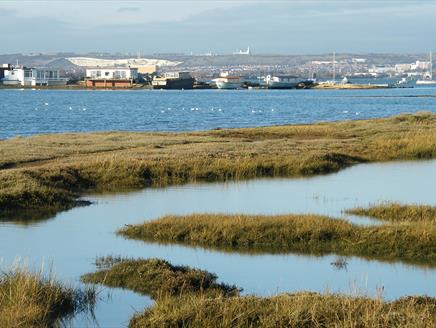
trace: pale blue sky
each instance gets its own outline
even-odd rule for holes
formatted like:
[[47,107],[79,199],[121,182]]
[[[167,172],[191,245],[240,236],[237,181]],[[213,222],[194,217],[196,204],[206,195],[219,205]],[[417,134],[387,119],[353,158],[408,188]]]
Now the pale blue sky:
[[2,40],[1,53],[41,51],[68,51],[81,52],[94,51],[155,53],[160,52],[208,52],[227,53],[250,45],[255,53],[288,53],[292,54],[338,52],[405,52],[409,53],[424,52],[435,49],[436,21],[436,1],[430,0],[391,1],[369,0],[339,0],[335,1],[323,0],[278,0],[274,1],[228,0],[215,1],[203,0],[171,0],[149,1],[113,0],[75,1],[61,0],[41,1],[37,0],[19,1],[0,0],[0,19],[2,26],[0,33]]

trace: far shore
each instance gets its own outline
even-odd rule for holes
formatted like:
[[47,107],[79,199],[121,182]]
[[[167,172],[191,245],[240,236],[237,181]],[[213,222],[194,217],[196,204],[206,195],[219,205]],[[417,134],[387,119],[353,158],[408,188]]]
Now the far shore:
[[[0,90],[5,89],[20,90],[24,89],[25,90],[153,90],[152,86],[147,84],[137,84],[127,87],[88,87],[83,84],[70,84],[58,86],[32,86],[10,85],[4,85],[0,84]],[[366,84],[327,84],[317,84],[312,87],[298,89],[282,89],[288,91],[305,90],[309,89],[318,90],[360,90],[383,89],[393,88],[388,85]],[[239,88],[238,90],[245,90],[249,89],[260,90],[270,90],[270,89],[259,87]],[[199,87],[191,90],[217,90],[216,88],[208,87],[209,88]]]

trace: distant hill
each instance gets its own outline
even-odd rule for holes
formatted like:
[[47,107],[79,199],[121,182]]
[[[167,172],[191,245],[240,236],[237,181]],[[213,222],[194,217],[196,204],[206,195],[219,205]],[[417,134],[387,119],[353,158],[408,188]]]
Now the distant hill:
[[[163,65],[167,64],[173,66],[174,62],[178,62],[180,67],[211,66],[220,67],[234,65],[283,65],[292,66],[301,65],[310,61],[327,61],[332,59],[332,54],[306,55],[276,55],[272,54],[246,55],[218,55],[208,56],[172,55],[155,55],[145,55],[142,57],[158,60],[156,63]],[[116,60],[126,61],[127,60],[132,60],[132,55],[108,54],[99,54],[95,53],[87,54],[61,53],[53,54],[8,54],[0,55],[0,63],[17,63],[32,67],[48,67],[68,69],[79,68],[75,65],[81,61],[71,62],[66,58],[79,57],[91,57],[98,60],[114,62]],[[409,63],[419,60],[427,60],[427,54],[337,54],[335,59],[339,60],[347,58],[367,58],[367,64],[382,65],[401,63]]]

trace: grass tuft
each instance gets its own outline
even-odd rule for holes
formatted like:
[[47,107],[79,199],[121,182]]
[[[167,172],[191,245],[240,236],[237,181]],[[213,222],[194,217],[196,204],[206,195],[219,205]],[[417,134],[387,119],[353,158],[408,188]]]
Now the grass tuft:
[[52,276],[45,276],[42,272],[32,273],[23,268],[16,268],[7,272],[3,272],[0,276],[0,327],[21,327],[25,328],[30,327],[52,327],[62,321],[72,317],[78,312],[87,311],[93,311],[96,298],[96,293],[93,288],[89,288],[82,290],[66,286],[57,281]]
[[158,299],[163,296],[175,296],[195,293],[211,295],[215,296],[220,295],[227,296],[239,294],[240,290],[236,287],[217,282],[217,276],[209,272],[184,266],[175,266],[164,260],[158,259],[148,259],[144,260],[124,259],[110,257],[108,261],[106,257],[96,262],[107,264],[108,268],[100,270],[94,273],[86,274],[82,276],[82,281],[88,283],[93,283],[102,284],[111,287],[118,287],[128,289]]

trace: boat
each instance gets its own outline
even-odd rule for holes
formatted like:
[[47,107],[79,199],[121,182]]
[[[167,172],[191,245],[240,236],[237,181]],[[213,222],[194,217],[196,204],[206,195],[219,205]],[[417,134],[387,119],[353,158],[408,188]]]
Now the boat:
[[219,77],[213,80],[215,83],[218,89],[237,89],[241,87],[242,83],[241,78],[238,76],[230,76],[228,72],[224,73],[221,73]]
[[422,80],[417,80],[416,83],[418,85],[436,85],[436,80],[433,80],[432,63],[432,53],[431,51],[429,56],[430,64],[430,70],[424,76]]
[[294,76],[286,75],[277,76],[267,75],[265,78],[265,80],[267,88],[272,89],[296,89],[301,82],[301,79],[298,78]]
[[153,89],[193,89],[194,83],[194,79],[189,72],[166,72],[160,77],[154,77],[152,81],[152,85]]

